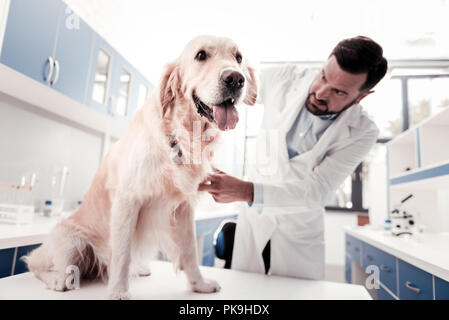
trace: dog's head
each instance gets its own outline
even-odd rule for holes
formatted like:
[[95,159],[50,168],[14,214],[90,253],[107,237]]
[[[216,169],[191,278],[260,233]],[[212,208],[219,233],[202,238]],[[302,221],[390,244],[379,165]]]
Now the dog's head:
[[181,104],[183,108],[190,108],[190,110],[183,110],[183,112],[194,113],[222,130],[234,129],[238,121],[238,113],[235,106],[242,102],[248,105],[254,105],[257,98],[257,86],[254,71],[248,64],[245,57],[234,42],[230,39],[211,36],[199,36],[188,43],[181,55],[177,60],[167,66],[163,76],[160,88],[160,93],[163,117],[174,110],[171,109],[180,106],[175,103],[177,99],[186,100],[190,103]]

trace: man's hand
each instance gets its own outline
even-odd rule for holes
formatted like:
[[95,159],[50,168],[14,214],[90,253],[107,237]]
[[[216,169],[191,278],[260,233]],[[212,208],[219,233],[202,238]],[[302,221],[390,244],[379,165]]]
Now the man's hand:
[[252,182],[244,181],[229,175],[219,170],[214,168],[214,173],[212,174],[204,181],[199,185],[198,191],[206,191],[210,193],[216,202],[223,203],[227,203],[239,201],[249,202],[253,201],[254,186]]

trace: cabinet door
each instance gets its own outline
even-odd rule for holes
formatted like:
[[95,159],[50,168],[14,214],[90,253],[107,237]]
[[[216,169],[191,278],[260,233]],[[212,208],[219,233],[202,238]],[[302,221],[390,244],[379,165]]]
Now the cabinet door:
[[134,98],[137,93],[136,71],[120,54],[116,54],[113,68],[111,88],[111,113],[114,118],[120,121],[126,122],[130,121],[136,108],[136,102]]
[[65,95],[81,103],[85,102],[88,79],[89,66],[91,58],[94,31],[83,21],[68,7],[64,5],[64,8],[60,25],[59,26],[58,36],[56,44],[55,59],[59,65],[58,78],[53,87]]
[[434,276],[435,292],[435,299],[438,300],[449,300],[449,282],[446,281],[438,277]]
[[349,256],[345,256],[345,279],[347,283],[351,283],[352,282],[351,275],[351,258]]
[[132,97],[132,106],[134,106],[134,113],[144,105],[149,98],[151,94],[154,89],[153,85],[140,74],[139,73],[135,79],[135,86],[134,94]]
[[433,292],[432,275],[422,270],[399,259],[398,258],[399,274],[399,296],[400,300],[433,300]]
[[92,55],[90,66],[91,66],[89,74],[88,91],[87,89],[88,95],[86,101],[89,106],[101,113],[108,114],[111,104],[111,79],[113,71],[113,65],[116,55],[116,54],[112,47],[97,34],[95,34],[94,37]]
[[29,254],[33,250],[38,248],[41,244],[36,244],[38,245],[32,245],[20,247],[18,247],[15,265],[14,274],[14,275],[22,273],[29,271],[27,265],[20,259],[24,256]]
[[45,82],[45,78],[49,70],[48,58],[54,55],[53,53],[58,25],[61,15],[62,5],[59,0],[41,0],[37,1],[21,0],[14,0],[10,2],[10,7],[0,62],[40,82]]
[[0,249],[0,278],[11,276],[12,267],[14,256],[14,254],[15,248],[10,248],[6,249]]

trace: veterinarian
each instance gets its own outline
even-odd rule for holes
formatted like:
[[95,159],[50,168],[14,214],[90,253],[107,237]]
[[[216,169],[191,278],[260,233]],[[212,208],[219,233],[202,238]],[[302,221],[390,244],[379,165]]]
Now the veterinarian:
[[199,191],[208,191],[217,202],[225,203],[243,200],[249,204],[239,215],[236,224],[224,226],[227,250],[232,249],[232,269],[275,275],[312,279],[324,279],[324,207],[333,197],[337,188],[365,157],[376,141],[379,130],[362,110],[360,102],[373,91],[373,87],[383,78],[387,70],[387,62],[379,45],[369,38],[361,36],[340,41],[334,49],[321,70],[301,69],[294,65],[285,65],[262,70],[260,74],[258,102],[265,105],[261,132],[258,137],[257,150],[256,176],[250,181],[243,181],[218,170],[199,186]]

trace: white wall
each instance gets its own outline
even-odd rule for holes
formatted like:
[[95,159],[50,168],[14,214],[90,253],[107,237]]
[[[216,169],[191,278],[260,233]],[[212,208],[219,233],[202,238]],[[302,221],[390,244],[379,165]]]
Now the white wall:
[[35,205],[38,206],[51,195],[51,178],[55,170],[60,170],[63,166],[67,166],[69,170],[64,196],[66,200],[65,210],[69,210],[74,207],[77,201],[81,200],[87,190],[100,162],[103,143],[103,137],[92,130],[71,124],[67,121],[44,111],[38,113],[36,108],[0,92],[0,184],[20,184],[23,175],[29,185],[31,173],[37,173],[37,184],[35,190]]

